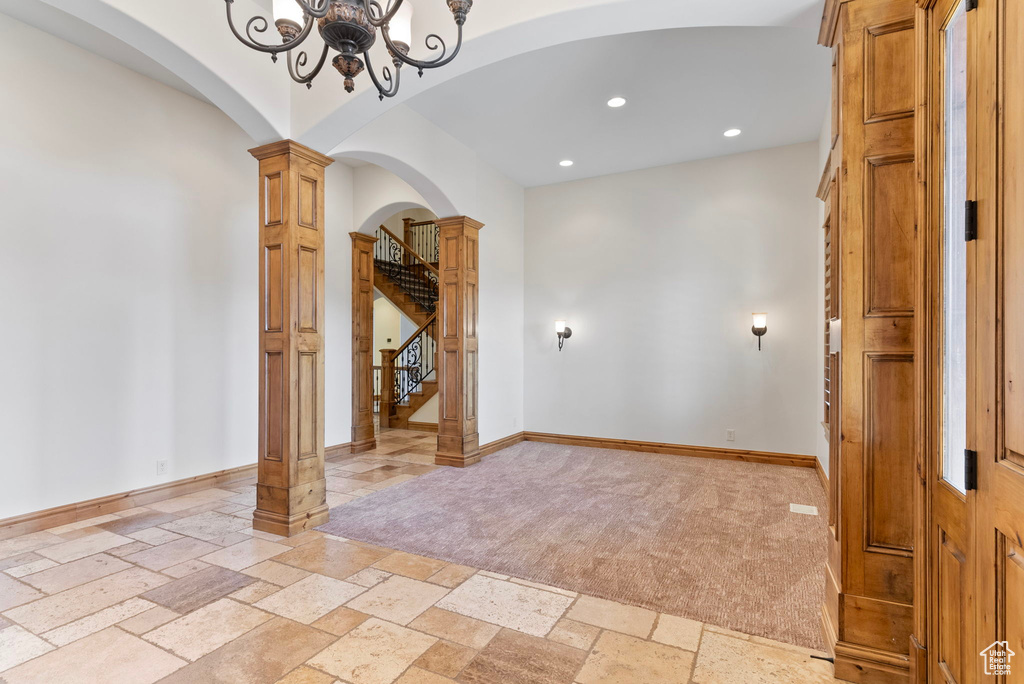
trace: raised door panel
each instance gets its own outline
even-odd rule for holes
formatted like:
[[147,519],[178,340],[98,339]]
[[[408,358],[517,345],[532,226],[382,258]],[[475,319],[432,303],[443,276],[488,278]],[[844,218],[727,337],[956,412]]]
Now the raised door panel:
[[865,107],[864,120],[866,124],[913,116],[914,109],[915,50],[913,17],[904,21],[868,27],[864,44],[865,62]]
[[914,249],[916,225],[915,218],[915,167],[912,155],[904,154],[869,159],[866,171],[865,244],[866,297],[865,310],[868,316],[912,316],[914,307]]

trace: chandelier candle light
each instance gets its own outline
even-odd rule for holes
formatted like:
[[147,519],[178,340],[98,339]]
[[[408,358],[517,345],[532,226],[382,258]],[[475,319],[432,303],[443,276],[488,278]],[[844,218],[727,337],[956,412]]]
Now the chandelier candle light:
[[[324,66],[331,49],[339,53],[333,58],[332,65],[343,75],[346,92],[354,92],[355,78],[366,69],[377,89],[381,100],[397,95],[402,65],[409,65],[417,69],[421,77],[425,69],[438,68],[451,62],[460,51],[463,40],[463,26],[474,0],[446,0],[457,27],[457,42],[451,52],[439,34],[429,34],[424,41],[427,49],[437,53],[432,59],[420,60],[409,57],[412,34],[411,26],[413,11],[411,0],[388,0],[386,9],[376,0],[273,0],[273,11],[276,27],[281,37],[281,44],[263,43],[258,35],[267,32],[270,22],[259,14],[246,21],[243,34],[236,27],[232,17],[233,0],[225,0],[229,26],[234,35],[244,44],[255,50],[269,54],[276,63],[278,53],[287,52],[288,71],[292,79],[311,88],[313,80]],[[304,50],[293,53],[311,33],[314,23],[324,44],[316,65],[306,73],[301,72],[309,62],[308,53]],[[392,60],[394,71],[385,66],[378,78],[368,52],[376,41],[378,28]]]

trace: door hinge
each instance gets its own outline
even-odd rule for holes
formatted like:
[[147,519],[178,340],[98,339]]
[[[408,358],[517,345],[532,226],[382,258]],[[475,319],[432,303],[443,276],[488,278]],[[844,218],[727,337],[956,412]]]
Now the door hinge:
[[965,10],[969,12],[978,9],[978,0],[965,0]]
[[964,453],[965,457],[965,491],[977,490],[978,460],[978,455],[976,450],[965,449]]
[[965,203],[965,241],[969,242],[977,239],[978,235],[978,208],[977,201],[968,199]]

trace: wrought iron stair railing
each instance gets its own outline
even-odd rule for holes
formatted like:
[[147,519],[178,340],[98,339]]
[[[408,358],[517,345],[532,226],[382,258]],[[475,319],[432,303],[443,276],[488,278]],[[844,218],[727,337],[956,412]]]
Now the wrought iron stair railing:
[[413,301],[430,313],[436,311],[438,296],[438,284],[439,276],[437,268],[382,224],[377,232],[377,241],[374,251],[375,268],[393,283]]
[[405,219],[405,242],[428,263],[439,264],[439,227],[434,220],[418,222]]
[[437,313],[430,315],[425,323],[396,351],[385,353],[382,359],[380,413],[381,427],[387,427],[391,417],[395,415],[397,407],[411,405],[414,393],[422,392],[424,383],[436,380],[437,356]]

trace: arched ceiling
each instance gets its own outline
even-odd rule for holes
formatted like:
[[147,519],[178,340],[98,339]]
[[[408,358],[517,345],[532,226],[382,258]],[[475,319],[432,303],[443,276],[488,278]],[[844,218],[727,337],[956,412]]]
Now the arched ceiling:
[[[342,90],[339,76],[326,67],[311,91],[290,81],[282,63],[272,64],[268,56],[253,52],[236,41],[226,26],[224,3],[219,0],[175,0],[171,2],[141,2],[137,0],[1,0],[0,10],[13,15],[38,9],[57,10],[102,31],[160,65],[234,119],[259,144],[289,136],[325,153],[341,147],[349,136],[396,105],[450,79],[516,55],[567,42],[617,34],[669,28],[712,26],[815,26],[820,16],[821,0],[531,0],[477,0],[466,27],[467,40],[462,55],[447,67],[427,73],[422,80],[408,72],[399,97],[380,103],[369,87],[369,78],[361,77],[358,91],[350,96]],[[431,31],[452,35],[451,18],[443,0],[415,0],[414,34],[421,36]],[[234,0],[234,11],[242,23],[251,15],[266,14],[266,0]],[[46,30],[46,12],[39,12],[34,24]]]

